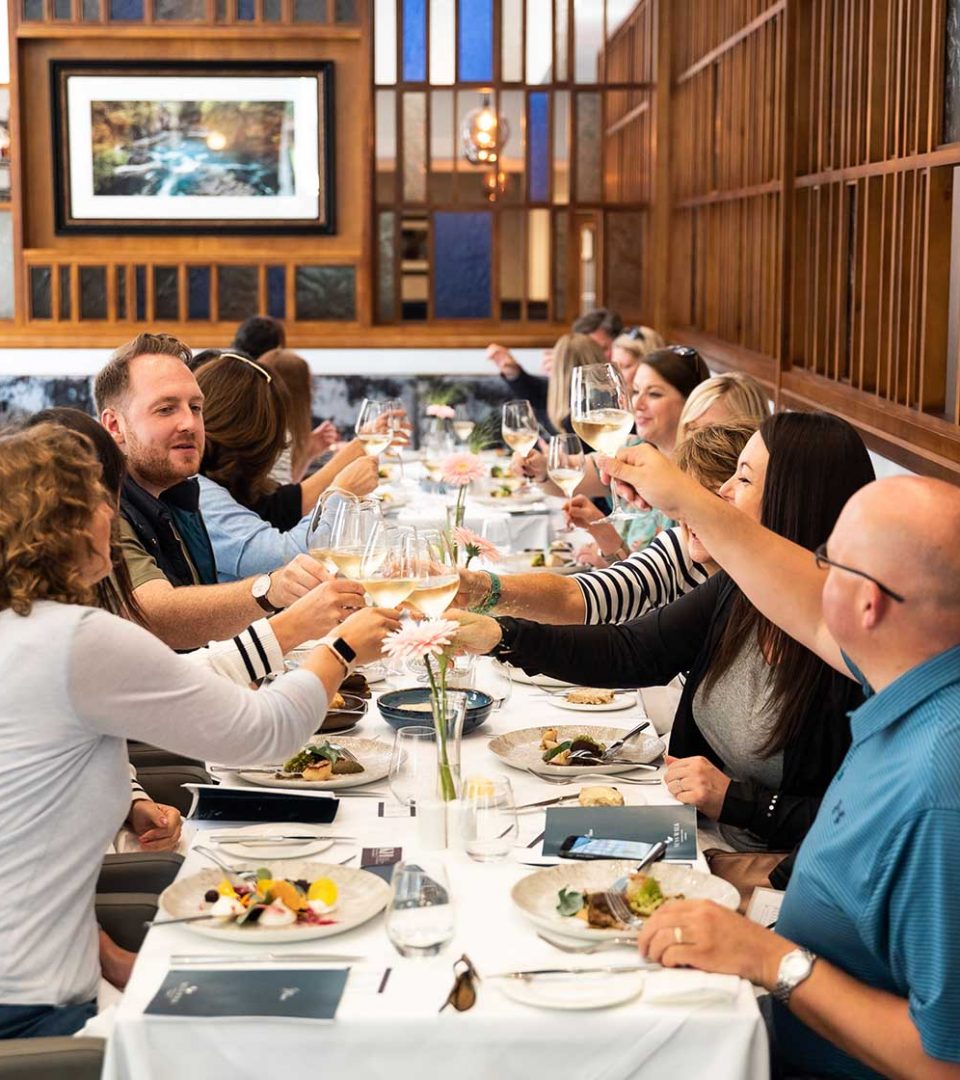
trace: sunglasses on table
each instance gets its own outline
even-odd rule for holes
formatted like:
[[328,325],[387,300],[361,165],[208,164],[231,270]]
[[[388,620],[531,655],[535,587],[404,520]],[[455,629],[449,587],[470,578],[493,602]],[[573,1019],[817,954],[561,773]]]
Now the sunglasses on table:
[[905,597],[891,589],[866,572],[839,563],[827,557],[826,552],[826,544],[824,543],[817,548],[814,553],[817,567],[822,570],[831,567],[853,574],[871,582],[883,593],[895,601],[901,603],[905,603]]
[[476,991],[475,982],[479,977],[470,959],[464,954],[453,965],[455,976],[454,984],[447,998],[439,1009],[440,1013],[450,1004],[456,1011],[463,1012],[472,1008],[476,1001]]

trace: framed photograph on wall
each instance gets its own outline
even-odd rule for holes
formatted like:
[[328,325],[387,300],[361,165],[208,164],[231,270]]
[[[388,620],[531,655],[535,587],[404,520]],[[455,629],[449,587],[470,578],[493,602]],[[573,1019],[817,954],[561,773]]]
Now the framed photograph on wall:
[[243,64],[51,61],[57,233],[334,233],[333,150],[333,63],[325,61],[306,65],[284,62]]

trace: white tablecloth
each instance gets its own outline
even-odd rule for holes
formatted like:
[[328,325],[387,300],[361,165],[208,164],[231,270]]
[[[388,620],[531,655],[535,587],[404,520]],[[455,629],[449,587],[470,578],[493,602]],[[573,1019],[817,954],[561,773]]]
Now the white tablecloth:
[[[271,946],[271,951],[345,952],[367,956],[366,962],[354,965],[335,1022],[145,1018],[143,1010],[165,978],[171,953],[226,953],[251,947],[217,943],[180,927],[150,930],[117,1013],[103,1076],[109,1080],[190,1080],[314,1074],[358,1080],[419,1080],[444,1075],[461,1079],[575,1077],[617,1080],[634,1077],[728,1080],[767,1080],[767,1040],[751,986],[741,982],[738,998],[730,1004],[703,1006],[650,1006],[637,999],[617,1007],[576,1014],[535,1009],[509,1001],[492,982],[480,982],[477,1005],[468,1013],[437,1012],[452,984],[452,962],[466,951],[481,973],[531,966],[575,966],[586,958],[568,957],[537,938],[534,928],[513,906],[508,893],[513,884],[532,870],[515,862],[478,864],[455,852],[444,854],[457,911],[456,938],[440,957],[428,960],[401,959],[386,937],[382,916],[344,935],[289,947]],[[534,724],[571,721],[573,715],[556,709],[536,689],[515,685],[512,699],[479,730],[463,739],[464,774],[509,774],[519,804],[550,796],[558,790],[508,768],[486,749],[490,735]],[[361,843],[339,843],[323,857],[335,862],[362,846],[401,845],[406,857],[418,855],[417,822],[409,817],[379,817],[377,799],[343,799],[332,832],[361,837]],[[543,830],[542,812],[520,815],[521,841],[515,859],[536,859],[540,849],[524,846]],[[628,803],[665,803],[673,800],[662,786],[621,786]],[[391,740],[391,731],[372,704],[359,733]],[[626,728],[640,708],[589,719]],[[632,954],[628,949],[599,954],[603,962],[629,963]],[[186,875],[210,864],[192,853],[181,871]],[[384,993],[376,992],[386,966],[392,969]]]

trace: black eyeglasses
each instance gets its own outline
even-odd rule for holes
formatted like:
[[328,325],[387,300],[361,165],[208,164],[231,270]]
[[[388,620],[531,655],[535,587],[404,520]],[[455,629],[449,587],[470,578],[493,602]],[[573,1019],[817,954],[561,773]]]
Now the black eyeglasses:
[[883,593],[897,602],[904,603],[905,598],[865,572],[842,564],[828,558],[826,554],[826,543],[819,546],[814,552],[817,567],[821,569],[833,567],[861,577],[871,582]]
[[623,332],[625,336],[635,341],[644,341],[645,337],[644,330],[640,327],[632,327]]
[[455,980],[452,988],[447,998],[439,1010],[441,1012],[450,1004],[459,1012],[467,1011],[472,1008],[476,1001],[476,989],[473,981],[479,977],[472,963],[465,953],[454,964]]

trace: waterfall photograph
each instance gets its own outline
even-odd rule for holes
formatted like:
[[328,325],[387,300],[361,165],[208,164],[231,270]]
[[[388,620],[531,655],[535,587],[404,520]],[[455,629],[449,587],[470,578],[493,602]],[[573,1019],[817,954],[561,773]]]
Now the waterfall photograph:
[[161,101],[95,101],[91,103],[91,127],[93,186],[95,195],[144,196],[270,197],[296,194],[293,158],[295,141],[293,101]]

